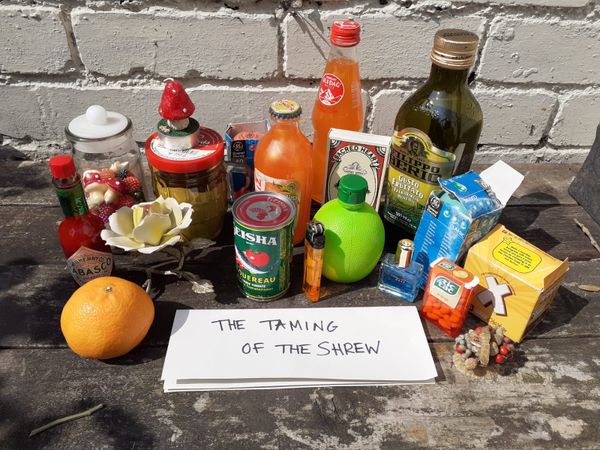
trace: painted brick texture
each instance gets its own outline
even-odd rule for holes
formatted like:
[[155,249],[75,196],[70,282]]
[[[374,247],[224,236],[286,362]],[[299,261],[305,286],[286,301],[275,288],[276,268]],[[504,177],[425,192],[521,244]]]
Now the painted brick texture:
[[484,127],[476,160],[491,162],[501,157],[510,161],[582,161],[593,140],[600,113],[600,2],[591,0],[417,0],[390,3],[324,0],[321,5],[296,0],[287,10],[274,0],[259,1],[237,0],[228,6],[207,0],[113,2],[69,0],[48,0],[39,5],[10,0],[0,3],[0,132],[6,146],[46,149],[48,144],[64,142],[63,127],[93,103],[132,117],[136,139],[143,142],[155,126],[162,82],[167,77],[176,77],[184,83],[197,107],[197,119],[222,133],[229,122],[265,119],[270,101],[283,97],[299,100],[304,110],[303,129],[311,134],[310,117],[318,83],[329,51],[329,27],[334,19],[353,16],[362,24],[362,39],[358,49],[363,80],[363,98],[366,109],[365,131],[389,135],[399,106],[428,76],[430,64],[429,54],[435,31],[444,27],[464,28],[477,33],[481,38],[480,52],[469,82],[484,111]]

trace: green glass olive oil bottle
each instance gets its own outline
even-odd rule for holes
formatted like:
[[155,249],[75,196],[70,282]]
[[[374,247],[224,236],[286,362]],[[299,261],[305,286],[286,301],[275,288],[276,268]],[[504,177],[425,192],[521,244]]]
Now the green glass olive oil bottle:
[[472,162],[482,128],[483,120],[481,108],[467,84],[469,71],[476,58],[479,37],[471,32],[455,29],[446,29],[436,32],[431,57],[432,65],[429,79],[402,104],[396,116],[387,179],[387,194],[383,214],[386,227],[386,237],[391,242],[414,235],[430,193],[439,188],[438,179],[451,177],[468,171]]

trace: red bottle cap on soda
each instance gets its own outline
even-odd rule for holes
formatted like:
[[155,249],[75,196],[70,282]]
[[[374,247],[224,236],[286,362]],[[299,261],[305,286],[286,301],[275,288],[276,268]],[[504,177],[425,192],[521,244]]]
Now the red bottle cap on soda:
[[76,170],[72,157],[70,155],[62,154],[54,157],[50,159],[49,163],[52,175],[55,178],[61,179],[68,178],[75,176]]
[[360,41],[360,25],[354,19],[345,19],[343,20],[339,20],[334,22],[331,28],[331,33],[330,40],[332,44],[341,47],[351,47],[357,45]]

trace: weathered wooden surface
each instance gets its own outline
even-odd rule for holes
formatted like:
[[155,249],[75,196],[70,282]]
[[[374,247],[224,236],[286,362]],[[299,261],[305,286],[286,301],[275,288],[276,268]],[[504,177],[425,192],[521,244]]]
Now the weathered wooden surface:
[[[55,195],[51,188],[48,164],[43,161],[32,161],[16,159],[0,159],[0,170],[3,175],[0,179],[0,204],[13,205],[31,204],[36,205],[56,205]],[[568,187],[580,166],[575,164],[517,164],[513,166],[527,177],[510,202],[511,205],[542,205],[577,204],[567,192]],[[488,166],[482,165],[474,165],[472,170],[479,171]]]
[[[163,394],[160,379],[166,344],[176,308],[226,308],[307,307],[300,288],[301,256],[296,257],[293,284],[288,296],[276,303],[261,305],[242,298],[235,285],[230,231],[226,231],[216,247],[197,254],[188,268],[211,282],[215,292],[202,295],[193,294],[188,283],[170,278],[157,281],[156,321],[142,345],[125,357],[107,362],[81,360],[67,348],[58,327],[61,308],[75,288],[65,268],[54,230],[60,214],[42,162],[0,161],[6,175],[0,181],[0,231],[4,238],[0,261],[0,448],[246,448],[308,449],[439,448],[598,448],[600,440],[600,294],[581,291],[579,284],[600,284],[600,256],[572,220],[581,220],[600,241],[600,229],[566,193],[577,166],[518,166],[528,177],[501,219],[506,226],[557,257],[573,260],[567,277],[547,315],[523,343],[518,357],[492,380],[469,380],[450,367],[452,342],[436,329],[424,324],[440,375],[435,386],[343,388]],[[399,303],[375,289],[376,272],[367,279],[352,286],[324,284],[330,298],[310,307],[389,305]],[[32,429],[55,418],[85,409],[101,402],[107,407],[93,416],[55,428],[28,440],[27,434]],[[124,270],[141,258],[118,255],[119,275],[141,282],[141,274]]]

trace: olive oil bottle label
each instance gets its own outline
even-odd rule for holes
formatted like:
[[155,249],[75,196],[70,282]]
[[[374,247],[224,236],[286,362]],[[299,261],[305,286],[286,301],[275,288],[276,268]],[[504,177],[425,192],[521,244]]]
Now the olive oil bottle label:
[[387,195],[384,214],[386,220],[411,232],[415,232],[428,199],[431,192],[439,188],[438,179],[451,177],[454,169],[456,158],[453,153],[436,148],[429,137],[423,132],[414,128],[406,128],[400,131],[395,131],[392,140],[387,182]]

